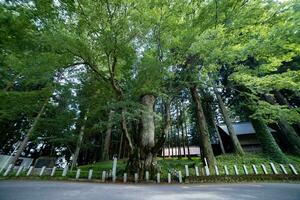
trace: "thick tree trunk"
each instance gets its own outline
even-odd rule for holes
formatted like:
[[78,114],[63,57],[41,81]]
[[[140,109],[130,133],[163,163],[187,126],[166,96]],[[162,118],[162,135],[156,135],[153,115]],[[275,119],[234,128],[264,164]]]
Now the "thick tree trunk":
[[85,128],[85,123],[86,125],[88,111],[87,111],[84,117],[84,119],[80,129],[80,132],[78,138],[76,147],[73,159],[72,160],[71,170],[73,170],[74,166],[75,168],[77,164],[77,161],[79,154],[81,146],[83,139]]
[[[289,107],[291,109],[293,109],[293,107],[283,95],[277,90],[275,90],[275,97],[277,102],[281,105],[285,105]],[[300,124],[299,122],[294,124],[295,128],[294,131],[298,132],[297,136],[299,137],[300,135]]]
[[47,104],[48,104],[48,99],[43,105],[41,109],[38,114],[34,120],[32,125],[30,129],[28,131],[20,145],[14,157],[13,156],[9,163],[14,165],[15,163],[19,158],[21,154],[24,150],[25,149],[28,142],[32,134],[33,133],[36,126],[40,119],[42,114],[43,114]]
[[286,120],[282,119],[281,119],[277,122],[280,129],[281,131],[289,145],[288,148],[290,153],[298,155],[300,155],[300,139],[299,137],[292,126],[290,126],[288,122]]
[[142,103],[146,110],[146,112],[143,112],[141,116],[141,131],[140,135],[141,141],[140,140],[141,154],[141,160],[142,174],[144,174],[144,171],[149,170],[147,171],[152,171],[152,164],[154,160],[153,160],[156,156],[152,154],[152,149],[155,145],[155,133],[154,116],[154,112],[153,108],[154,108],[155,97],[152,95],[144,95],[141,100]]
[[[298,155],[300,155],[300,138],[297,134],[293,127],[284,119],[281,117],[277,122],[278,125],[283,136],[284,136],[285,140],[288,144],[288,148],[289,152]],[[270,104],[275,105],[276,103],[272,96],[268,95],[264,95],[265,98]]]
[[213,152],[212,146],[210,141],[210,137],[208,129],[206,122],[205,115],[204,117],[203,109],[201,104],[201,100],[198,93],[196,84],[190,88],[191,95],[194,103],[195,104],[196,112],[197,126],[199,131],[201,143],[201,147],[202,147],[201,151],[203,152],[203,156],[206,158],[209,165],[212,166],[216,164],[215,158]]
[[273,136],[267,126],[263,121],[262,119],[254,119],[252,118],[250,119],[252,123],[256,133],[256,135],[262,146],[262,149],[265,154],[271,159],[277,162],[282,163],[286,163],[289,161],[288,160],[276,142]]
[[103,160],[108,160],[109,158],[110,149],[111,141],[112,124],[111,120],[112,121],[113,112],[112,109],[109,113],[108,117],[108,121],[106,133],[104,143],[104,147],[102,156]]
[[279,92],[280,91],[275,90],[275,97],[277,101],[280,105],[285,105],[289,107],[289,108],[293,108],[292,107],[285,97]]
[[131,154],[128,161],[127,168],[132,173],[139,173],[139,178],[143,178],[145,174],[145,171],[149,171],[152,175],[155,170],[156,160],[156,156],[154,152],[153,154],[153,149],[155,145],[155,136],[154,113],[154,108],[153,110],[154,105],[155,97],[149,94],[147,94],[141,97],[141,102],[145,109],[141,114],[139,137],[138,145]]
[[233,144],[235,153],[239,154],[240,155],[244,155],[244,152],[237,137],[231,121],[228,115],[228,114],[227,110],[219,93],[215,90],[216,98],[217,96],[218,103],[224,119],[226,125],[232,142]]

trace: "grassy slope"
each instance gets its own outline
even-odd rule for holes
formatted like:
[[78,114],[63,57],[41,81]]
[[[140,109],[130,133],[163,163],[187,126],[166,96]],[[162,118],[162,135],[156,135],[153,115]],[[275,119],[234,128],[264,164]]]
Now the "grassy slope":
[[[252,163],[256,165],[259,172],[262,173],[262,168],[261,170],[260,164],[265,164],[269,172],[271,172],[271,167],[270,169],[269,163],[273,161],[261,154],[247,154],[244,156],[237,156],[233,154],[228,154],[224,155],[216,157],[220,173],[223,174],[224,170],[223,166],[227,164],[230,174],[234,174],[233,165],[237,165],[240,173],[242,174],[243,170],[242,165],[244,164],[248,166],[249,173],[254,173],[251,167]],[[199,166],[201,172],[203,175],[203,170],[201,170],[202,164],[199,159],[200,158],[195,157],[190,160],[186,158],[179,159],[173,158],[167,158],[165,159],[159,158],[158,161],[161,171],[162,177],[165,177],[168,172],[175,172],[175,170],[181,170],[184,175],[184,165],[188,165],[190,169],[190,174],[195,175],[194,166]],[[78,167],[83,171],[87,172],[90,168],[97,172],[100,176],[101,171],[107,171],[111,170],[112,166],[112,161],[104,161],[106,162],[101,162],[93,164]],[[291,164],[295,166],[298,172],[300,171],[300,157],[288,155]],[[126,165],[126,160],[119,160],[117,170],[118,168],[118,175],[121,176],[125,169]],[[287,165],[284,165],[290,174],[291,172]],[[211,168],[211,173],[214,174],[214,168]],[[278,166],[278,170],[280,171]]]

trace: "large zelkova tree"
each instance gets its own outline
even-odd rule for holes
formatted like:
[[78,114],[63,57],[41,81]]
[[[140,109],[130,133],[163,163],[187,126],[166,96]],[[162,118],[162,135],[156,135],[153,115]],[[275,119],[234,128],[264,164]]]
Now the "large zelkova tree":
[[[38,25],[40,30],[42,40],[53,49],[61,55],[73,57],[74,64],[84,64],[88,69],[92,71],[99,80],[110,84],[115,94],[115,100],[121,102],[125,102],[117,111],[121,113],[121,126],[124,136],[127,140],[132,158],[137,160],[130,159],[133,168],[142,169],[150,169],[155,158],[154,152],[157,152],[155,144],[154,121],[154,113],[153,109],[155,100],[157,93],[154,89],[159,88],[160,78],[163,74],[163,69],[160,64],[161,60],[156,55],[156,50],[152,50],[147,34],[151,37],[156,37],[151,35],[153,30],[139,25],[139,16],[142,11],[136,8],[137,3],[129,1],[86,1],[68,2],[60,1],[44,3],[38,1],[33,4],[32,12],[35,21]],[[134,141],[128,130],[127,116],[128,110],[126,102],[129,98],[141,104],[140,125],[139,132],[140,138],[139,142]],[[130,89],[130,84],[136,84],[134,89]],[[147,6],[146,2],[142,2],[140,6]],[[126,92],[131,90],[133,97]],[[136,46],[145,46],[144,50]],[[151,25],[151,20],[146,18]],[[139,60],[139,56],[145,57]],[[146,7],[141,7],[141,9],[146,9]],[[139,44],[145,40],[144,44]]]

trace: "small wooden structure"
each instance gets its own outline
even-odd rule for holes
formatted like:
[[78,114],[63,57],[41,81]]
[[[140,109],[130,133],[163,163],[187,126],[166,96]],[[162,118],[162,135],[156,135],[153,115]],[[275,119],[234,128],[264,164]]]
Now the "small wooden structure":
[[[245,152],[261,152],[262,150],[261,145],[258,139],[257,139],[255,131],[251,122],[239,122],[237,123],[233,123],[233,126],[236,134],[241,145]],[[221,124],[223,125],[218,125],[219,132],[223,142],[224,146],[226,152],[233,152],[233,147],[229,134],[227,127],[228,126]],[[275,132],[276,131],[270,128],[269,128],[271,132]]]

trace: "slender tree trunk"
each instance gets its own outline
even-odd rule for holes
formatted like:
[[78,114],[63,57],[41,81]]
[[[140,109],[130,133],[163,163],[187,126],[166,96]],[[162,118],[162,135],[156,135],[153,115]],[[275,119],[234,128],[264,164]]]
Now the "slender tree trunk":
[[121,156],[123,144],[123,134],[124,134],[122,131],[121,136],[119,147],[118,158],[121,159]]
[[225,151],[225,150],[223,142],[220,134],[218,130],[218,127],[216,126],[216,122],[215,119],[213,125],[214,123],[214,127],[215,129],[219,140],[220,146],[222,153],[223,154],[227,153]]
[[198,93],[196,84],[190,88],[190,90],[193,101],[195,105],[196,110],[197,126],[199,131],[202,149],[204,157],[207,159],[208,164],[212,166],[216,164],[215,158],[213,152],[212,146],[210,141],[210,137],[208,129],[206,122],[205,115],[204,117],[203,109],[201,104],[201,100]]
[[112,125],[112,121],[111,123],[113,115],[114,111],[113,113],[112,109],[109,113],[108,117],[108,121],[106,133],[104,143],[104,147],[102,156],[103,160],[108,160],[109,158],[110,149],[111,143],[111,139]]
[[178,155],[178,159],[181,159],[182,156],[181,151],[181,143],[180,130],[179,128],[180,124],[179,109],[177,105],[176,107],[176,124],[177,140]]
[[124,140],[124,144],[122,156],[124,158],[126,158],[127,146],[127,142],[128,141]]
[[252,123],[256,133],[256,135],[262,146],[262,149],[265,154],[275,161],[281,163],[286,163],[289,161],[288,160],[276,142],[273,136],[267,126],[263,121],[262,119],[256,119],[252,118],[250,119]]
[[189,142],[188,133],[188,128],[187,127],[185,115],[184,116],[184,126],[185,134],[187,149],[187,155],[189,159],[191,159],[190,150]]
[[230,119],[228,115],[228,114],[227,110],[219,93],[218,93],[215,88],[215,94],[217,97],[219,106],[221,111],[226,125],[232,142],[233,144],[235,153],[239,154],[240,155],[244,155],[244,152],[237,137],[234,129]]
[[170,141],[171,143],[170,138],[170,131],[168,131],[168,156],[169,158],[171,154],[170,150],[171,144]]
[[32,125],[30,129],[28,131],[20,145],[14,157],[13,156],[9,163],[14,165],[15,163],[19,158],[21,154],[24,150],[25,149],[30,138],[33,133],[36,126],[40,119],[42,114],[43,114],[47,104],[48,104],[48,99],[43,105],[41,109],[38,114],[34,120]]
[[81,125],[80,132],[78,138],[76,147],[74,155],[74,158],[72,160],[71,170],[73,170],[73,168],[77,165],[77,161],[79,154],[81,146],[83,139],[85,129],[85,125],[87,120],[88,111],[87,111],[84,117],[83,124]]
[[122,129],[122,130],[127,140],[129,149],[129,153],[132,154],[134,153],[134,148],[132,140],[130,136],[127,128],[127,124],[126,120],[125,115],[127,111],[128,110],[123,108],[121,112],[122,122],[121,121]]
[[183,153],[184,157],[186,157],[186,150],[185,147],[186,149],[185,140],[186,140],[184,130],[183,123],[181,123],[181,129],[182,135],[182,139]]
[[173,127],[172,124],[170,129],[171,131],[171,142],[172,150],[171,148],[172,156],[173,158],[174,154],[174,136],[173,131]]

